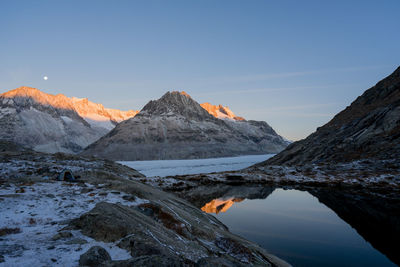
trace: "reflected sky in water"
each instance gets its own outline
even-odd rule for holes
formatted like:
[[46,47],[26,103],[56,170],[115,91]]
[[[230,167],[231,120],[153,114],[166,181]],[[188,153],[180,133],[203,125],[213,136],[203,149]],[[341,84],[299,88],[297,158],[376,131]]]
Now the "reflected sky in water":
[[245,200],[241,202],[236,202],[227,210],[213,215],[229,227],[231,231],[257,243],[272,253],[286,260],[295,266],[395,266],[394,264],[362,238],[353,228],[341,219],[330,209],[319,202],[317,198],[304,191],[276,189],[272,194],[265,199],[253,200]]

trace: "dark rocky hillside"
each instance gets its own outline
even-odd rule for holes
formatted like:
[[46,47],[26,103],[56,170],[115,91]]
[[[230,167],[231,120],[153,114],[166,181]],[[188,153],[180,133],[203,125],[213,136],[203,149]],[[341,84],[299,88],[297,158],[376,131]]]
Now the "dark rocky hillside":
[[311,163],[336,162],[348,162],[361,159],[400,159],[400,66],[390,75],[365,92],[360,96],[349,106],[338,114],[329,122],[305,139],[294,143],[290,145],[283,151],[274,157],[258,165],[299,165]]

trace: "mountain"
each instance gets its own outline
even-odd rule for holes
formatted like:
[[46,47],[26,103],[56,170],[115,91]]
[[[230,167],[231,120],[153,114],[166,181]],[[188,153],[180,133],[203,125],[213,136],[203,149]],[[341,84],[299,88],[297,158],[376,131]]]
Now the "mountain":
[[245,120],[244,118],[236,116],[229,108],[221,105],[221,104],[217,106],[211,104],[207,102],[199,105],[203,108],[210,114],[217,118],[222,119],[229,119],[238,121],[242,121]]
[[305,139],[291,144],[283,151],[274,157],[259,165],[300,165],[309,163],[332,162],[348,162],[361,159],[379,159],[383,160],[392,159],[400,159],[400,66],[392,74],[381,81],[371,88],[367,90],[360,96],[349,106],[338,114],[329,122]]
[[186,159],[229,156],[248,154],[277,153],[286,147],[288,143],[280,136],[265,122],[228,119],[219,119],[215,117],[184,92],[168,92],[158,100],[151,101],[134,117],[119,124],[109,133],[85,149],[82,154],[117,160],[143,160],[166,159]]
[[44,93],[37,89],[28,87],[22,87],[0,94],[0,139],[8,140],[41,152],[59,152],[74,153],[79,152],[86,146],[95,141],[115,127],[117,123],[136,115],[137,111],[122,111],[104,108],[103,105],[91,102],[87,99],[69,98],[61,94],[53,95]]
[[104,108],[103,104],[99,104],[91,102],[86,98],[80,98],[72,97],[71,100],[72,100],[75,111],[92,126],[96,128],[96,126],[105,128],[109,130],[113,129],[117,123],[135,116],[139,111],[131,110],[127,111],[123,111],[115,109]]

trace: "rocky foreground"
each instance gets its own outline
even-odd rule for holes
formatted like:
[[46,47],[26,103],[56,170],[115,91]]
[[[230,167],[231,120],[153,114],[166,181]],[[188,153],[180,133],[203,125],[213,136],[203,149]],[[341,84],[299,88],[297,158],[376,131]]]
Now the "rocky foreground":
[[[17,146],[1,143],[0,148],[0,211],[2,215],[0,219],[0,265],[9,266],[77,266],[162,266],[288,266],[285,262],[268,253],[257,245],[232,234],[226,227],[212,216],[205,213],[188,202],[182,199],[139,182],[145,178],[133,169],[105,160],[88,159],[62,154],[49,155],[25,150]],[[58,176],[69,172],[74,175],[73,179],[69,176]],[[69,179],[63,181],[57,179]]]

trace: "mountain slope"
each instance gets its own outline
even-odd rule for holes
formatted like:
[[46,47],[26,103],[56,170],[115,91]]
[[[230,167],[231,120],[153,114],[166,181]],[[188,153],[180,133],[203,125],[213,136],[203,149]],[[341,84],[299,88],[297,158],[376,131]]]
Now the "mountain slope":
[[168,92],[158,100],[151,101],[134,117],[119,124],[109,133],[85,149],[82,154],[117,160],[142,160],[165,159],[177,159],[200,158],[230,156],[248,154],[275,153],[283,149],[287,144],[266,122],[223,120],[216,118],[210,114],[188,95],[183,92]]
[[55,95],[47,94],[42,92],[37,89],[28,87],[21,87],[0,95],[0,139],[8,140],[33,149],[39,151],[52,153],[57,152],[76,153],[114,128],[117,123],[127,118],[134,116],[138,112],[132,111],[123,111],[108,109],[104,108],[102,105],[91,102],[86,99],[69,98],[61,94]]
[[274,157],[258,165],[293,165],[310,163],[329,162],[347,162],[364,158],[383,159],[400,159],[400,66],[390,75],[366,91],[344,110],[338,114],[329,122],[305,139],[294,143],[290,145],[283,151]]

